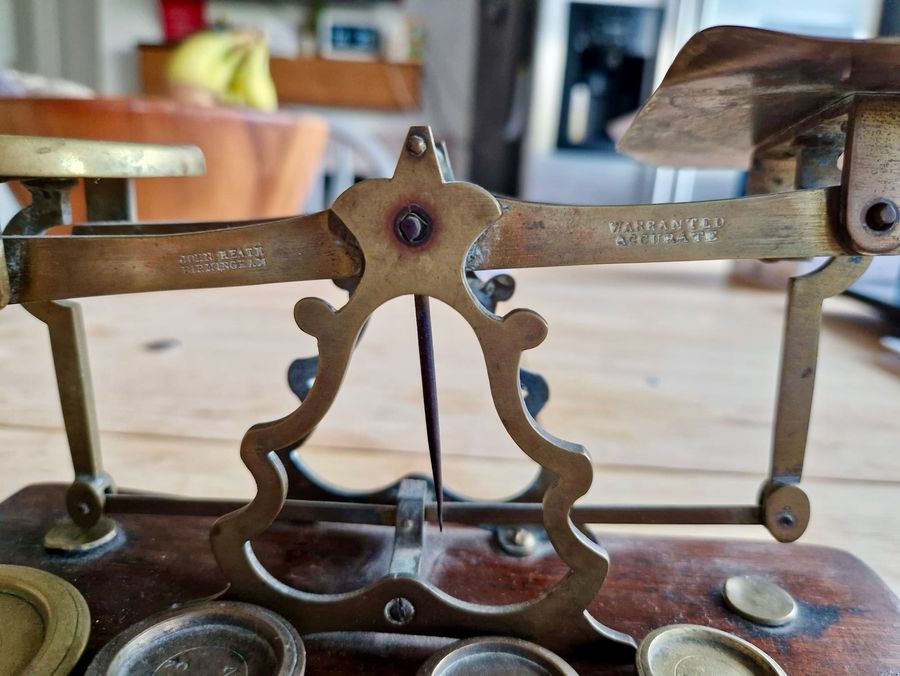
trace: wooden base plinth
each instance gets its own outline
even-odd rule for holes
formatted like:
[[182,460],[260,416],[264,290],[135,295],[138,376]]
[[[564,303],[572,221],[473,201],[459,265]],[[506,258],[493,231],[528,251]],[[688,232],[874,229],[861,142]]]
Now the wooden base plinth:
[[[613,535],[600,537],[612,557],[611,573],[589,611],[606,625],[640,639],[654,628],[671,623],[697,623],[732,632],[765,650],[790,674],[887,674],[900,672],[900,601],[870,568],[848,553],[823,547],[731,541],[641,538]],[[210,552],[208,533],[214,518],[143,515],[116,515],[121,531],[112,545],[79,555],[48,553],[43,546],[44,533],[63,516],[65,485],[36,485],[27,487],[0,504],[0,562],[32,566],[60,575],[76,586],[86,598],[92,614],[93,628],[81,670],[107,641],[132,624],[176,604],[218,593],[226,584]],[[391,529],[278,523],[254,545],[260,558],[277,578],[310,591],[335,592],[356,588],[383,574],[390,556]],[[566,569],[549,547],[528,558],[513,558],[497,550],[490,533],[477,529],[448,527],[443,534],[428,529],[423,570],[439,587],[461,598],[484,603],[505,603],[534,597],[564,574]],[[333,634],[304,637],[308,658],[307,674],[412,674],[427,657],[447,643],[447,639],[402,636]],[[739,618],[724,606],[720,590],[727,577],[740,574],[762,574],[788,590],[800,604],[798,618],[785,628],[764,628]],[[588,647],[565,657],[580,674],[634,674],[633,664],[608,664],[603,654]]]

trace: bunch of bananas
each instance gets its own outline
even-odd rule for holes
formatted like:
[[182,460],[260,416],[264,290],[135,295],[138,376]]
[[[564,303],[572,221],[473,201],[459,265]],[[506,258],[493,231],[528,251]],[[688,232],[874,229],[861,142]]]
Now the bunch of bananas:
[[208,105],[218,103],[241,105],[264,110],[275,110],[278,105],[276,91],[269,69],[269,58],[268,47],[263,37],[254,31],[230,30],[208,30],[197,33],[184,40],[173,52],[167,64],[167,77],[171,93],[179,99]]

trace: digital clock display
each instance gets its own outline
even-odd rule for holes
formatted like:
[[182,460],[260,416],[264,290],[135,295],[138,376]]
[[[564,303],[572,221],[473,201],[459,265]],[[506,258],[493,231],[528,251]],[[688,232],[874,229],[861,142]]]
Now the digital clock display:
[[377,53],[379,49],[379,32],[374,27],[344,24],[334,24],[331,28],[331,46],[333,50],[345,52],[355,52],[368,54]]

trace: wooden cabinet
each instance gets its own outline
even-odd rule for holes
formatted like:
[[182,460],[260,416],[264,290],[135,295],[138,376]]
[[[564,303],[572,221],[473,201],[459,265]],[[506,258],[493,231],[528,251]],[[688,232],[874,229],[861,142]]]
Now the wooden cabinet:
[[[421,106],[421,94],[422,65],[418,62],[392,63],[381,61],[353,61],[316,58],[297,58],[291,59],[272,57],[270,67],[280,101],[284,103],[301,103],[313,105],[372,109],[391,111],[414,110]],[[165,67],[169,55],[174,47],[169,45],[139,45],[142,91],[146,94],[166,94]]]

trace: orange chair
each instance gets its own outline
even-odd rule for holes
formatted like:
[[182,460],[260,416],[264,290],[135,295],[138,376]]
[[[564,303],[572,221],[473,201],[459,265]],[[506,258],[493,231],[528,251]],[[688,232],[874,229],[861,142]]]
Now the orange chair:
[[[206,158],[207,172],[202,177],[135,179],[138,215],[141,220],[230,220],[290,215],[300,211],[318,177],[328,138],[328,126],[324,119],[311,114],[267,113],[243,109],[194,106],[164,99],[138,98],[60,99],[56,98],[0,98],[0,133],[157,143],[195,144],[201,148]],[[73,196],[73,213],[76,222],[83,219],[84,209],[79,190]],[[24,190],[16,195],[25,203],[29,199]]]

